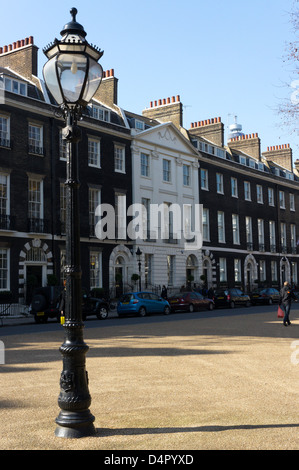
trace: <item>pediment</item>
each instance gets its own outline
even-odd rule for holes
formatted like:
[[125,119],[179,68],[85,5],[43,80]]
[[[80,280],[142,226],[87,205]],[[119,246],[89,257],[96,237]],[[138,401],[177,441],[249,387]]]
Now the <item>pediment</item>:
[[166,123],[151,128],[144,131],[140,133],[135,136],[136,141],[140,140],[141,141],[159,147],[169,148],[173,151],[181,153],[186,153],[193,156],[199,156],[196,150],[189,140],[171,123]]

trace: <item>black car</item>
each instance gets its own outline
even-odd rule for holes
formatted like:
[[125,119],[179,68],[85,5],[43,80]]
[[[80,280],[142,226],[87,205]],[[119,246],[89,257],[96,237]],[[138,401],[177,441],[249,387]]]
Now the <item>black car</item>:
[[[63,288],[59,286],[49,286],[35,289],[32,300],[31,307],[31,312],[34,317],[36,323],[45,323],[50,318],[56,318],[59,323],[60,321],[61,313],[59,307],[61,295]],[[108,317],[109,305],[105,300],[92,297],[84,292],[82,300],[82,319],[85,320],[87,316],[96,315],[98,319],[105,319]]]
[[96,315],[96,317],[100,320],[106,319],[108,316],[109,308],[109,304],[106,300],[99,298],[92,297],[89,295],[85,294],[83,295],[82,306],[82,317],[84,321],[88,315],[89,316]]
[[253,291],[250,296],[251,297],[251,301],[253,305],[259,303],[265,303],[269,305],[271,305],[275,302],[279,302],[280,294],[278,290],[274,288],[258,288]]
[[240,305],[248,307],[252,304],[249,295],[243,293],[240,289],[236,288],[230,288],[228,289],[216,290],[214,294],[214,298],[213,298],[216,308],[221,306],[233,308],[237,305]]
[[32,301],[31,306],[31,312],[34,317],[36,323],[43,323],[47,322],[48,318],[55,318],[60,322],[60,317],[59,304],[60,296],[63,288],[60,286],[50,286],[44,287],[36,288],[33,293]]

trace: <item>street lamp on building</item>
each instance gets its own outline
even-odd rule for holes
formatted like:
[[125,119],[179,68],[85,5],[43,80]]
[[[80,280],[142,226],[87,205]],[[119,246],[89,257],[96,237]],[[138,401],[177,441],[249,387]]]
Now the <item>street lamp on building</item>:
[[138,246],[136,253],[138,261],[139,280],[139,289],[141,292],[141,257],[142,253],[139,247]]
[[83,27],[76,21],[77,9],[73,7],[70,12],[73,20],[66,24],[61,32],[62,40],[56,40],[43,50],[48,59],[43,69],[44,79],[49,90],[64,114],[65,124],[63,131],[63,138],[67,141],[66,185],[66,264],[65,268],[66,280],[65,303],[65,339],[60,348],[63,358],[63,369],[60,380],[60,392],[58,403],[61,410],[56,420],[57,426],[54,434],[59,437],[78,438],[95,434],[94,417],[89,410],[91,399],[89,392],[87,372],[85,366],[85,358],[88,348],[83,339],[82,304],[80,250],[79,193],[78,150],[78,143],[81,139],[81,131],[77,124],[82,115],[83,110],[91,100],[100,85],[103,72],[101,65],[97,61],[103,56],[103,51],[87,42],[85,38],[86,34]]

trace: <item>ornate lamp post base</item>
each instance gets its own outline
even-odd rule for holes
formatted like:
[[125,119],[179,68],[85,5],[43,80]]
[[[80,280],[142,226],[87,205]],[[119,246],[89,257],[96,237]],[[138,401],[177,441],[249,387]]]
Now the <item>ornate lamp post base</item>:
[[58,417],[56,418],[56,422],[58,425],[55,431],[55,436],[65,438],[77,438],[93,436],[97,433],[93,423],[95,419],[88,409],[81,412],[71,412],[61,411]]

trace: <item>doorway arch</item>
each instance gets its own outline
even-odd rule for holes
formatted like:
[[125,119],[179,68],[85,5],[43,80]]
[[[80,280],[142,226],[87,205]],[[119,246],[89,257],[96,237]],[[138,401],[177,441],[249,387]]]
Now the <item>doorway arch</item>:
[[29,300],[28,281],[30,276],[35,276],[37,280],[37,287],[47,286],[47,276],[53,273],[53,257],[52,252],[47,244],[38,239],[34,239],[26,243],[20,252],[19,257],[19,299],[20,303],[25,303]]
[[112,250],[109,261],[109,292],[111,297],[118,296],[125,292],[128,287],[131,276],[133,272],[133,257],[129,249],[123,245],[119,245]]
[[252,291],[255,280],[258,279],[258,270],[257,263],[253,255],[249,254],[245,259],[244,264],[244,283],[245,291],[250,292]]

